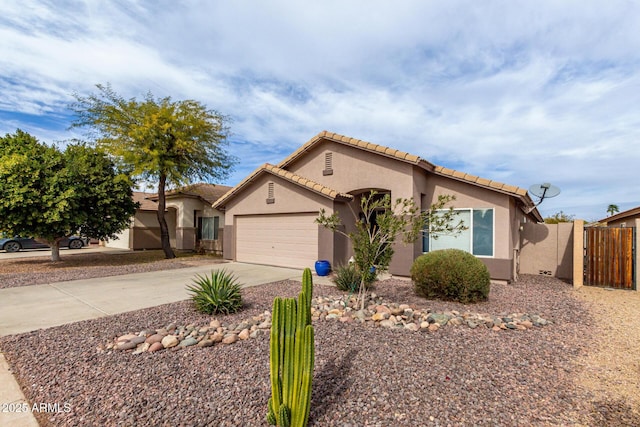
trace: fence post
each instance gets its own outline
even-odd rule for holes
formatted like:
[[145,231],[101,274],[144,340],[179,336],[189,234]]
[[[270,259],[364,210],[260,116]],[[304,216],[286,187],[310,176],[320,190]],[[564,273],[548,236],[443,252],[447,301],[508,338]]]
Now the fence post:
[[635,256],[633,269],[635,277],[634,288],[636,292],[640,291],[640,275],[637,268],[640,268],[640,218],[636,218],[634,226],[635,226]]
[[573,279],[573,286],[575,290],[583,286],[584,272],[584,254],[583,256],[584,248],[584,220],[575,220],[573,230],[573,271],[572,275]]

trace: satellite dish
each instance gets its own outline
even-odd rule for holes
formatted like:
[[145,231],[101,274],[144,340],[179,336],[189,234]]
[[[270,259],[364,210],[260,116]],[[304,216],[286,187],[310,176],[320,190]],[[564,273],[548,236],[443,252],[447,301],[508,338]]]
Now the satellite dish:
[[529,188],[529,192],[541,199],[538,204],[542,202],[546,198],[551,198],[556,196],[560,194],[560,189],[557,187],[549,183],[545,183],[541,184],[534,184]]
[[527,209],[527,213],[529,213],[539,205],[541,204],[544,199],[558,196],[560,193],[560,189],[557,187],[549,183],[545,183],[541,184],[535,184],[529,187],[529,192],[540,199],[540,200],[531,207]]

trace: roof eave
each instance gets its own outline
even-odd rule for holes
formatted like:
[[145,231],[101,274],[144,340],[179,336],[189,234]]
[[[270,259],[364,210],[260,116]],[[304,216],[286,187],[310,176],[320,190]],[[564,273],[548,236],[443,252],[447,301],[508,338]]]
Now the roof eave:
[[[278,177],[322,196],[335,200],[352,200],[353,196],[329,189],[323,185],[298,176],[268,163],[265,163],[254,171],[246,178],[224,195],[219,198],[216,202],[212,204],[213,208],[223,211],[225,209],[226,203],[238,194],[248,185],[256,179],[261,173],[268,173],[273,176]],[[292,179],[288,178],[284,175],[278,173],[280,170],[285,173],[289,173],[299,179]]]

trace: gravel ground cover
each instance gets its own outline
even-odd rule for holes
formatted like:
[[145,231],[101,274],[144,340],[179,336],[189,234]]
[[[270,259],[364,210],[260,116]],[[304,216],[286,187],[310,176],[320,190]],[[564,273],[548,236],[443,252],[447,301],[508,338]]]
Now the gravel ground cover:
[[12,260],[0,260],[0,289],[5,288],[51,283],[69,280],[76,280],[144,272],[178,269],[198,265],[225,262],[219,257],[188,254],[182,254],[178,257],[173,259],[165,259],[162,251],[154,250],[113,254],[107,253],[94,253],[63,255],[61,261],[53,262],[47,257],[20,258]]
[[[493,284],[489,301],[468,306],[416,298],[408,281],[392,279],[379,283],[374,291],[386,300],[438,311],[455,310],[495,314],[519,312],[537,313],[554,323],[545,327],[519,331],[493,331],[487,328],[445,327],[433,333],[395,330],[322,320],[316,322],[316,354],[310,426],[453,426],[640,425],[640,417],[619,393],[609,395],[588,385],[590,351],[597,346],[602,319],[588,310],[594,305],[591,296],[577,297],[571,286],[555,279],[538,276],[523,276],[519,282],[511,285]],[[230,345],[162,351],[157,353],[98,352],[96,348],[124,333],[163,327],[170,323],[207,325],[212,317],[197,314],[188,301],[2,338],[0,345],[29,401],[68,404],[70,412],[35,413],[42,426],[110,425],[263,426],[269,391],[268,335]],[[299,282],[284,281],[244,290],[245,309],[235,315],[218,317],[222,322],[236,323],[270,309],[274,296],[295,296],[300,289]],[[332,286],[315,286],[314,296],[341,294]]]

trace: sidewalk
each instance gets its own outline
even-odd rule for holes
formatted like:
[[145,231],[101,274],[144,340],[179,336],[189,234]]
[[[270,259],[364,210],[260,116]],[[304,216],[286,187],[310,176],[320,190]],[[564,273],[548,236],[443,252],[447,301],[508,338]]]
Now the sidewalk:
[[[206,274],[215,269],[225,269],[234,273],[242,284],[253,286],[287,279],[302,280],[302,270],[231,262],[173,270],[168,270],[89,279],[4,289],[0,289],[0,336],[22,333],[44,328],[136,310],[188,299],[189,295],[185,288],[196,274]],[[14,408],[27,403],[25,398],[10,371],[2,353],[0,353],[0,406]],[[31,413],[12,412],[0,412],[0,426],[32,427],[38,425]],[[314,276],[314,283],[328,283],[328,278]]]

